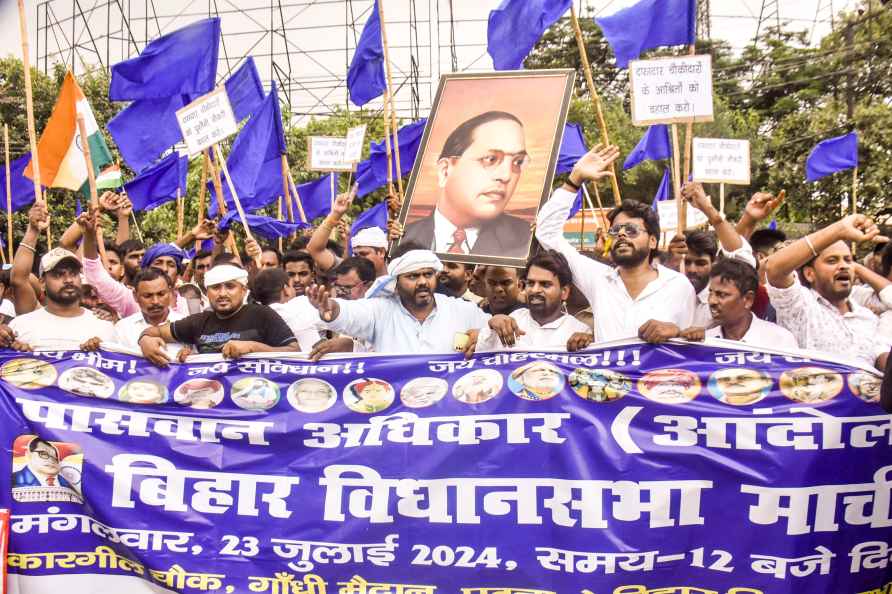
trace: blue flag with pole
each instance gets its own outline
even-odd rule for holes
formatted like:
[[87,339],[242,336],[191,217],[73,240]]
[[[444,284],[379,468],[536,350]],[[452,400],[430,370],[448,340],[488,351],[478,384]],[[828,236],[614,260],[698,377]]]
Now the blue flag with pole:
[[124,185],[124,189],[133,206],[133,211],[144,211],[151,210],[161,205],[176,199],[178,191],[183,195],[186,187],[186,178],[188,170],[188,158],[174,151],[163,159],[150,167]]
[[845,135],[825,140],[818,143],[809,155],[806,161],[806,181],[813,182],[830,174],[858,166],[858,137],[856,131]]
[[[293,223],[279,220],[268,216],[253,214],[246,214],[246,220],[251,229],[252,233],[270,240],[288,236],[293,234],[300,229],[310,227],[305,223],[297,221]],[[218,224],[218,229],[224,231],[228,230],[233,222],[241,223],[242,222],[236,210],[232,210],[223,215]]]
[[168,97],[181,94],[202,95],[212,91],[215,85],[218,53],[221,31],[221,24],[219,16],[196,22],[154,40],[147,44],[139,56],[112,65],[108,99],[115,101],[125,101]]
[[[34,184],[33,180],[24,176],[24,171],[31,160],[31,153],[29,152],[10,162],[10,171],[11,205],[14,212],[30,204],[34,201]],[[0,167],[0,196],[2,196],[2,200],[0,200],[0,210],[7,211],[6,186],[6,176],[5,167]]]
[[298,193],[303,209],[308,221],[311,221],[318,217],[327,215],[331,210],[331,205],[334,198],[332,188],[333,186],[335,195],[339,186],[339,173],[333,172],[316,180],[304,183],[297,186]]
[[588,151],[581,126],[575,123],[566,123],[561,142],[556,169],[556,173],[566,173],[572,170],[577,161],[585,155]]
[[377,0],[372,4],[371,13],[364,27],[360,37],[347,73],[347,85],[350,98],[355,105],[361,107],[370,101],[382,95],[386,89],[386,81],[384,71],[384,54]]
[[671,154],[671,149],[668,128],[666,124],[651,125],[636,146],[628,155],[623,165],[623,169],[626,170],[634,167],[646,160],[654,160],[669,159]]
[[487,51],[492,58],[495,70],[514,70],[522,68],[523,61],[548,28],[560,18],[571,6],[571,0],[505,0],[489,14],[487,32]]
[[661,46],[682,45],[692,45],[696,40],[696,0],[642,0],[637,3],[608,16],[595,19],[615,54],[617,67],[626,68],[630,60],[637,59],[643,51]]
[[652,203],[652,209],[657,212],[658,208],[658,202],[668,200],[670,199],[671,195],[670,171],[667,166]]
[[[383,139],[379,142],[371,142],[370,147],[370,153],[369,158],[359,163],[356,172],[356,180],[359,186],[358,196],[362,197],[386,185],[387,181],[387,167],[386,144]],[[405,176],[412,170],[421,142],[427,119],[421,119],[399,128],[398,134],[401,176]],[[392,172],[396,177],[396,160],[394,159],[392,165]]]

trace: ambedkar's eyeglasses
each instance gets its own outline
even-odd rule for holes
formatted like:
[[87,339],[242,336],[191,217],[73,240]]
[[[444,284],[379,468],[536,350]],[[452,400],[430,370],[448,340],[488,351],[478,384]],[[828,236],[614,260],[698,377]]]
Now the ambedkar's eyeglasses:
[[[522,169],[530,164],[532,158],[525,152],[511,153],[495,150],[491,150],[481,157],[465,157],[476,162],[485,170],[490,171],[499,168],[503,163],[506,158],[510,159],[511,169],[512,173],[520,173]],[[464,156],[451,157],[455,159],[465,158]]]

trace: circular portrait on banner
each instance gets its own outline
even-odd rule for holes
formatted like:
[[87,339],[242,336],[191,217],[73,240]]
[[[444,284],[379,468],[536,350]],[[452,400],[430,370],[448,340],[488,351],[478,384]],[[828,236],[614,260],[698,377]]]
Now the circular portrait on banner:
[[595,402],[607,402],[619,399],[626,395],[631,389],[632,383],[629,377],[613,371],[604,369],[596,369],[578,368],[570,374],[568,379],[569,385],[576,394],[584,399]]
[[169,398],[169,394],[166,385],[156,381],[148,379],[136,379],[128,382],[118,391],[118,399],[123,402],[138,404],[158,404],[167,402]]
[[318,413],[330,409],[337,400],[337,391],[331,384],[323,380],[314,378],[304,378],[293,383],[288,387],[287,396],[289,404],[298,411],[306,413]]
[[497,396],[504,383],[501,373],[493,369],[483,369],[469,372],[460,378],[452,387],[452,394],[458,400],[467,404],[478,404],[486,402]]
[[757,403],[770,394],[773,381],[766,373],[757,370],[742,368],[726,368],[714,372],[710,377],[708,383],[708,390],[713,397],[724,403],[737,406],[743,406]]
[[785,396],[794,401],[802,403],[821,403],[831,400],[840,393],[844,385],[842,375],[824,368],[809,366],[786,371],[780,377],[780,389]]
[[280,389],[276,383],[264,378],[244,378],[237,381],[232,385],[231,394],[232,401],[239,407],[246,410],[259,411],[269,410],[280,401]]
[[400,398],[402,403],[409,408],[423,408],[428,407],[440,401],[446,394],[448,390],[448,383],[443,379],[431,377],[420,377],[411,380],[404,385],[400,392]]
[[54,366],[47,361],[31,358],[21,358],[8,361],[0,367],[0,378],[17,387],[32,390],[48,387],[54,384],[58,375]]
[[525,400],[534,401],[548,400],[559,394],[565,384],[565,379],[559,368],[550,362],[542,361],[536,361],[524,365],[514,370],[508,378],[508,389],[517,396]]
[[687,370],[679,369],[662,369],[649,372],[640,379],[638,383],[639,392],[648,399],[665,404],[680,404],[688,402],[696,398],[702,386],[697,375]]
[[109,376],[102,372],[90,367],[76,367],[64,371],[59,377],[58,384],[60,388],[77,395],[105,399],[111,398],[115,392],[115,384]]
[[849,388],[853,395],[862,400],[869,403],[878,403],[880,398],[882,379],[870,373],[864,372],[856,372],[848,374],[848,382]]
[[178,404],[198,409],[208,409],[216,407],[223,401],[225,393],[224,388],[222,383],[216,380],[196,378],[188,380],[177,387],[174,393],[174,401]]
[[361,413],[370,414],[381,412],[390,406],[395,398],[395,391],[391,384],[383,380],[371,378],[361,378],[350,383],[344,390],[343,396],[345,405],[352,411]]

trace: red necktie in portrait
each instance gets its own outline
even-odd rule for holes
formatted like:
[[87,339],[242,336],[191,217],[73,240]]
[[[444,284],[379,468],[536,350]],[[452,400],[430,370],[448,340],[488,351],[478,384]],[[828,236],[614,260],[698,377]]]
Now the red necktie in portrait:
[[461,228],[457,228],[452,235],[453,241],[447,252],[452,253],[463,254],[467,253],[463,246],[467,238],[465,230]]
[[55,486],[55,477],[50,476],[46,479],[48,487],[49,486]]

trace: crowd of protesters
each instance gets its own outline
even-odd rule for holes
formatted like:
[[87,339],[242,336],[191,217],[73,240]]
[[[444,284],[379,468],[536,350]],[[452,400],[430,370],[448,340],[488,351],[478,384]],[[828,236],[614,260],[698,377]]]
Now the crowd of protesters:
[[[125,196],[104,193],[99,206],[81,214],[53,249],[38,255],[37,242],[49,222],[46,206],[38,202],[28,213],[28,226],[10,269],[1,274],[0,343],[20,351],[73,349],[96,350],[102,343],[127,348],[162,366],[198,353],[220,353],[229,359],[256,352],[304,352],[314,359],[338,352],[415,353],[474,352],[511,349],[583,349],[608,341],[636,338],[646,341],[724,339],[766,349],[802,349],[884,370],[892,341],[892,250],[871,218],[855,214],[793,241],[778,230],[760,227],[780,201],[767,192],[753,195],[736,225],[717,211],[699,183],[684,184],[683,199],[705,215],[709,227],[675,238],[664,251],[659,250],[660,222],[652,206],[627,199],[607,215],[609,226],[592,251],[578,251],[564,236],[563,227],[581,185],[607,176],[619,150],[612,147],[597,147],[584,156],[538,212],[533,251],[524,268],[442,262],[429,247],[403,241],[392,251],[389,244],[402,236],[402,227],[393,221],[387,231],[372,226],[356,233],[347,244],[331,240],[353,200],[353,192],[336,197],[330,214],[316,227],[289,242],[286,251],[248,239],[241,254],[229,251],[234,242],[208,219],[174,242],[147,246],[130,236],[130,205]],[[854,259],[853,245],[873,242],[877,246],[861,264]],[[118,221],[113,241],[102,227],[103,213]],[[214,249],[190,254],[185,249],[212,238]]]

